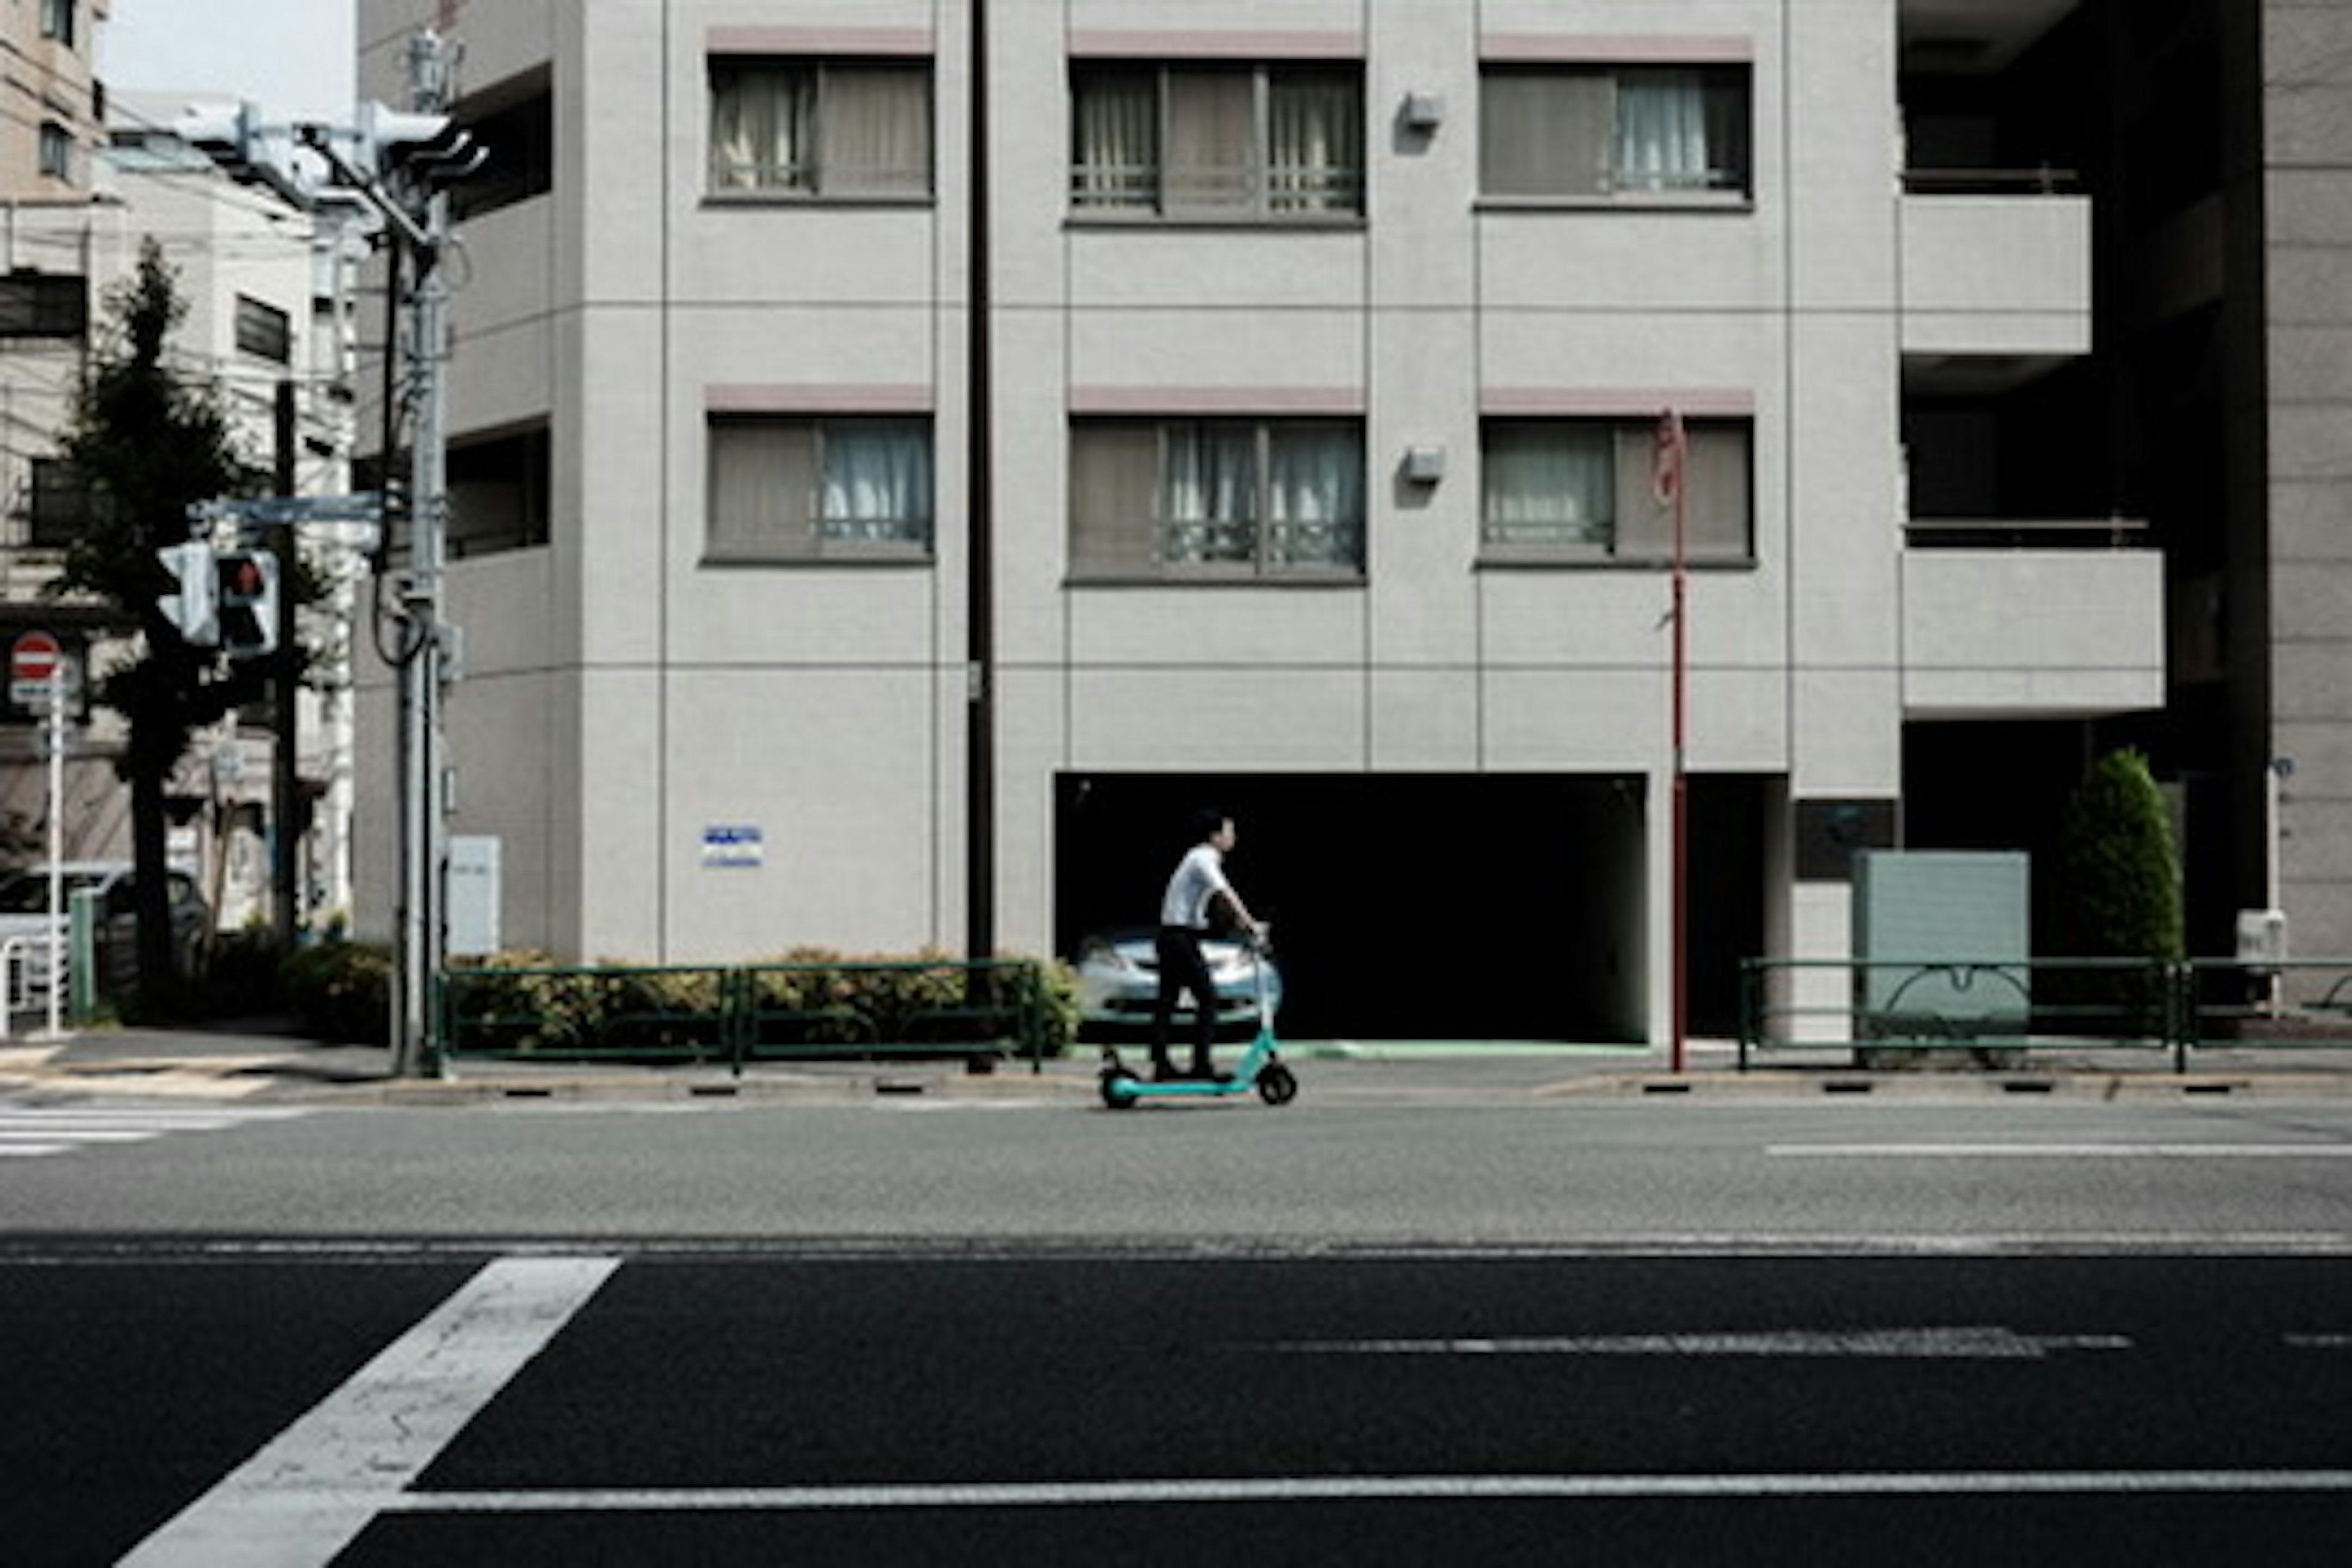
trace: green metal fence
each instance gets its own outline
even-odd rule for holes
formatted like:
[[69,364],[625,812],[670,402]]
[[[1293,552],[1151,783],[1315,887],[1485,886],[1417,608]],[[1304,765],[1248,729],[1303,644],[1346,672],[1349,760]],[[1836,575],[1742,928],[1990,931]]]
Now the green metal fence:
[[2168,1051],[2178,1072],[2200,1048],[2248,1046],[2324,1048],[2352,1047],[2352,959],[2301,960],[2253,966],[2233,960],[2045,958],[2021,962],[1756,959],[1742,961],[1738,1068],[1744,1073],[1763,1052],[1848,1049],[1862,1066],[1879,1065],[1914,1054],[1966,1053],[1987,1065],[2007,1065],[2033,1047]]
[[1045,964],[1030,960],[784,961],[747,966],[517,966],[450,969],[436,980],[436,1035],[439,1057],[570,1061],[724,1063],[740,1078],[747,1063],[764,1060],[883,1057],[1028,1057],[1034,1072],[1066,1043]]

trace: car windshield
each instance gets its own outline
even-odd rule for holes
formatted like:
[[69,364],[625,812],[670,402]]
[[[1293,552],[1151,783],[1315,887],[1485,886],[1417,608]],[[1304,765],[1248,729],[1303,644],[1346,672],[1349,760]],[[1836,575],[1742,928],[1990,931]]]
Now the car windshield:
[[[47,871],[33,869],[10,873],[0,879],[0,913],[46,913],[49,907],[49,885]],[[89,874],[68,871],[63,878],[63,895],[68,901],[75,891],[97,885],[99,879]]]

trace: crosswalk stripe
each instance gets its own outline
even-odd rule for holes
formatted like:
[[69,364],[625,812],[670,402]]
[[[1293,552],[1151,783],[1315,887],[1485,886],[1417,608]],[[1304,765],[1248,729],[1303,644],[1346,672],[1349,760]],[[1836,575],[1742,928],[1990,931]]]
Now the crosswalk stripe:
[[69,1153],[79,1149],[131,1144],[181,1132],[228,1131],[245,1125],[286,1120],[306,1113],[300,1108],[118,1108],[22,1106],[0,1110],[0,1159],[45,1157]]

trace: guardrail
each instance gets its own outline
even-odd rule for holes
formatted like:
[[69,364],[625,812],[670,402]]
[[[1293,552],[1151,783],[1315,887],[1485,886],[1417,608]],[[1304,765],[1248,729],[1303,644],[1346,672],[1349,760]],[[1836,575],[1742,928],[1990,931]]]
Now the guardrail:
[[1033,1073],[1042,1073],[1044,1056],[1060,1047],[1044,966],[1034,960],[787,961],[748,966],[540,966],[450,969],[436,981],[439,1056],[510,1059],[725,1062],[738,1078],[751,1060],[890,1056],[1029,1057]]
[[[2352,1048],[2352,959],[2315,959],[2252,964],[2236,960],[2044,958],[2022,961],[1864,961],[1743,959],[1738,1068],[1744,1073],[1760,1053],[1787,1050],[1851,1050],[1858,1066],[1872,1067],[1926,1053],[1967,1053],[1985,1066],[2010,1065],[2030,1048],[2143,1049],[2171,1054],[2174,1071],[2186,1072],[2192,1052],[2210,1047]],[[1844,984],[1806,985],[1807,975],[1840,976]]]

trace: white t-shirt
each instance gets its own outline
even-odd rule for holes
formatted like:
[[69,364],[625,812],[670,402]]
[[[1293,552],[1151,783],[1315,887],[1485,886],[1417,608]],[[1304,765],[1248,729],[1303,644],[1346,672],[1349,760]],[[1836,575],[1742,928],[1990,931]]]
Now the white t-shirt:
[[1203,930],[1207,925],[1210,899],[1218,892],[1231,893],[1231,887],[1222,868],[1222,854],[1213,845],[1204,842],[1195,846],[1184,857],[1168,884],[1160,917],[1163,925]]

